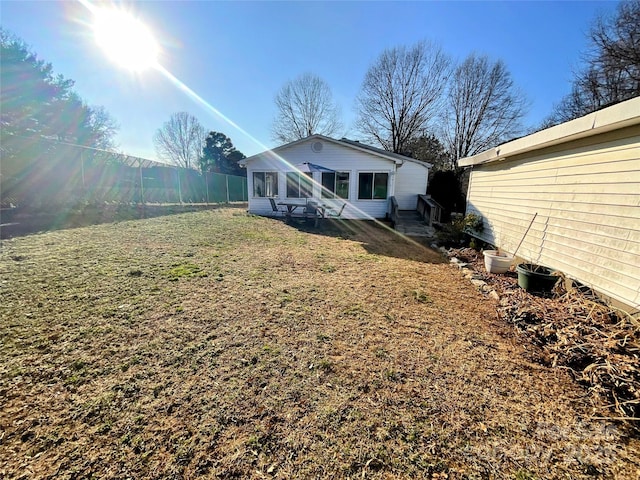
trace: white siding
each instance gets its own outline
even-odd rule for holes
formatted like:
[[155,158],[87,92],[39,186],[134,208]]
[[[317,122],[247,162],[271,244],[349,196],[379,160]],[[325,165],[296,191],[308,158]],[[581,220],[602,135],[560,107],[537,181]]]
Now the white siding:
[[405,161],[403,165],[397,168],[396,178],[395,195],[400,210],[416,210],[418,195],[425,194],[427,190],[428,172],[428,167],[411,161]]
[[475,212],[483,216],[485,225],[481,238],[508,251],[514,251],[535,213],[537,217],[516,255],[529,261],[553,267],[610,297],[640,310],[640,126],[634,126],[514,157],[505,161],[475,166],[471,175],[468,196],[468,213]]
[[[260,215],[272,215],[272,210],[268,198],[253,197],[253,172],[270,171],[279,171],[278,182],[278,201],[286,200],[286,171],[294,171],[293,166],[306,162],[310,162],[339,172],[350,172],[348,205],[343,212],[342,216],[347,219],[385,218],[388,208],[388,200],[358,200],[358,172],[382,172],[389,173],[389,181],[388,196],[393,195],[394,183],[395,162],[373,155],[326,141],[322,141],[323,147],[321,151],[316,153],[311,149],[311,145],[319,140],[313,138],[307,142],[298,143],[278,151],[279,156],[266,152],[255,157],[247,162],[249,204],[249,212]],[[318,185],[314,185],[314,197],[320,197],[321,173],[315,172],[313,178]],[[345,200],[339,199],[332,200],[323,199],[324,203],[333,204],[340,207]]]

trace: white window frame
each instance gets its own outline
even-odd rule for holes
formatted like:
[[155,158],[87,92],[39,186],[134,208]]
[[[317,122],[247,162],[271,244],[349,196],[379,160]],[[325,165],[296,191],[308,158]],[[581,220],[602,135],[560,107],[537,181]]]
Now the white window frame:
[[[314,181],[312,172],[306,173],[307,172],[289,171],[285,175],[285,186],[286,198],[295,199],[300,199],[313,198]],[[289,175],[298,175],[297,189],[298,187],[298,196],[289,196]],[[309,196],[304,196],[300,193],[302,193],[301,183],[302,185],[301,179],[303,175],[308,177],[310,182],[310,187]]]
[[[262,170],[258,171],[252,171],[252,198],[261,198],[278,197],[279,193],[279,171],[271,171]],[[264,183],[265,191],[263,195],[256,195],[256,190],[255,175],[258,174],[264,174]],[[267,195],[268,190],[267,185],[267,176],[268,174],[275,178],[275,193],[271,195]]]
[[[358,201],[384,201],[388,199],[390,193],[391,173],[388,171],[370,170],[357,171],[357,187],[356,196]],[[360,198],[360,174],[373,174],[372,183],[371,194],[371,198]],[[375,176],[378,174],[383,174],[387,175],[386,192],[386,198],[374,198],[375,186]]]
[[[351,177],[351,171],[336,171],[334,172],[322,172],[321,177],[321,198],[336,199],[341,199],[348,200],[350,195]],[[337,196],[336,193],[338,182],[338,178],[336,177],[340,174],[347,174],[347,195],[344,197]],[[330,174],[334,173],[333,191],[325,189],[324,185],[323,176],[326,174]],[[328,193],[331,192],[331,194]]]

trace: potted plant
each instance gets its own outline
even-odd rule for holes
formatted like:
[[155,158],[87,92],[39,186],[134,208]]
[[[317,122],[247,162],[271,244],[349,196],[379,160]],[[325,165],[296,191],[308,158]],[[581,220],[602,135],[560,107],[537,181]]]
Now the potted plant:
[[543,266],[527,263],[524,263],[517,265],[516,270],[518,277],[518,285],[526,291],[547,292],[551,291],[560,277],[558,275],[554,275],[551,269]]
[[485,267],[488,272],[493,273],[504,273],[508,271],[514,259],[512,255],[502,252],[499,248],[495,250],[487,250],[483,251]]

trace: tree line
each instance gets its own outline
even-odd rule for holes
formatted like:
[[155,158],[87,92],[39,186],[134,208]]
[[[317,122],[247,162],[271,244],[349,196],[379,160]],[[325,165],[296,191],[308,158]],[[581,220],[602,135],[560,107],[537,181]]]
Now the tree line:
[[615,14],[611,16],[599,16],[593,23],[588,33],[590,48],[584,55],[584,64],[574,75],[571,91],[554,107],[553,111],[543,123],[543,128],[579,117],[605,107],[640,95],[640,0],[622,1],[618,6]]
[[[0,27],[0,93],[1,97],[0,122],[3,135],[27,138],[40,138],[88,148],[88,152],[100,150],[118,153],[115,137],[120,127],[103,106],[89,106],[74,90],[74,81],[54,72],[51,64],[39,58],[23,40]],[[246,171],[238,166],[237,161],[246,157],[234,147],[230,139],[222,133],[212,131],[207,134],[196,118],[185,112],[179,112],[172,115],[155,134],[154,141],[159,158],[185,168],[197,168],[201,171],[246,176]],[[11,146],[25,143],[1,141],[2,157],[20,159],[25,152],[17,151]]]
[[[455,171],[460,158],[472,155],[526,133],[522,122],[528,107],[526,96],[516,85],[505,63],[474,52],[457,64],[438,46],[427,40],[408,46],[398,46],[384,50],[367,70],[355,102],[355,129],[362,140],[387,150],[432,163],[435,170]],[[74,81],[54,73],[51,65],[38,58],[22,40],[0,28],[0,81],[2,104],[0,119],[3,134],[38,136],[92,148],[116,151],[114,138],[119,126],[102,106],[88,106],[73,89]],[[596,18],[588,34],[590,46],[584,57],[584,66],[575,73],[571,91],[554,106],[550,114],[534,131],[576,118],[608,105],[640,95],[640,0],[632,0],[619,3],[615,14]],[[316,74],[306,73],[284,85],[275,96],[276,115],[272,125],[273,140],[286,143],[317,133],[333,137],[344,131],[340,108],[334,100],[329,85]],[[187,111],[173,114],[156,132],[153,139],[157,154],[162,159],[182,167],[235,175],[246,175],[236,162],[245,157],[224,133],[207,130]],[[3,148],[3,156],[12,154]]]
[[[0,80],[1,98],[0,123],[3,134],[23,136],[36,136],[93,148],[110,150],[115,148],[114,137],[119,128],[117,123],[102,106],[88,106],[73,89],[74,81],[55,74],[52,65],[38,58],[23,41],[0,27]],[[3,154],[11,154],[3,148]]]
[[[355,100],[355,129],[361,139],[389,151],[406,155],[435,164],[435,170],[456,170],[458,159],[470,156],[525,134],[523,122],[529,103],[525,95],[515,84],[505,63],[473,52],[460,63],[454,62],[440,47],[425,40],[410,46],[398,46],[384,50],[367,70],[360,91]],[[640,95],[640,0],[620,2],[614,15],[597,17],[588,34],[590,48],[585,57],[585,66],[575,74],[570,93],[557,103],[548,117],[537,127],[527,129],[534,131],[573,119],[617,102]],[[306,73],[285,84],[275,97],[276,114],[272,126],[273,140],[290,142],[315,133],[333,137],[343,129],[339,107],[333,99],[329,86],[317,75]]]
[[221,132],[211,131],[207,134],[205,129],[195,117],[187,112],[178,112],[171,115],[169,119],[156,132],[153,139],[157,155],[161,158],[184,168],[189,169],[197,168],[202,172],[211,172],[242,176],[246,176],[246,170],[240,167],[237,162],[247,157],[235,148],[230,138]]

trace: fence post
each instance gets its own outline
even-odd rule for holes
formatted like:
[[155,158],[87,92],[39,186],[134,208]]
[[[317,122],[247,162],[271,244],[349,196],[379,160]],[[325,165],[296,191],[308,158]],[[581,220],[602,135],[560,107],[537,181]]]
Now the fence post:
[[206,194],[207,204],[211,203],[210,202],[209,196],[208,179],[208,173],[210,172],[205,171],[204,173],[206,190]]
[[143,179],[142,166],[142,162],[139,158],[138,162],[139,164],[140,188],[140,196],[141,202],[143,205],[145,204],[144,195]]
[[180,172],[180,167],[176,167],[177,173],[178,190],[179,196],[179,202],[181,205],[183,204],[181,191]]
[[81,150],[81,156],[80,154],[81,164],[81,173],[82,181],[83,195],[86,188],[85,181],[84,159],[84,150]]
[[226,187],[226,196],[227,202],[225,203],[229,204],[230,203],[229,186],[229,176],[227,175],[225,175]]

